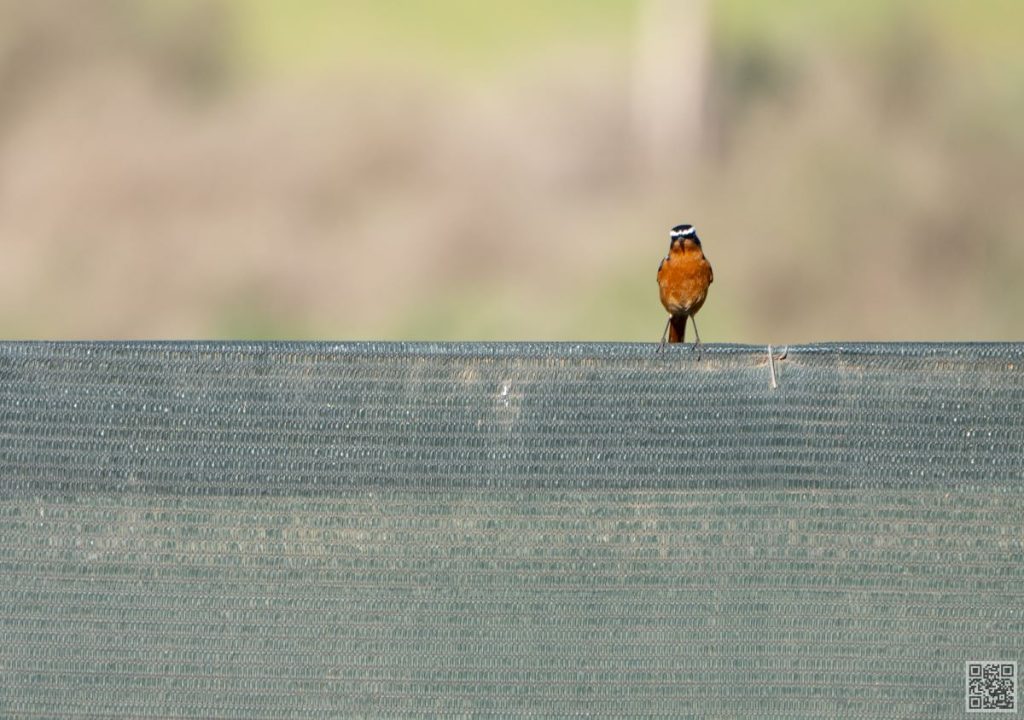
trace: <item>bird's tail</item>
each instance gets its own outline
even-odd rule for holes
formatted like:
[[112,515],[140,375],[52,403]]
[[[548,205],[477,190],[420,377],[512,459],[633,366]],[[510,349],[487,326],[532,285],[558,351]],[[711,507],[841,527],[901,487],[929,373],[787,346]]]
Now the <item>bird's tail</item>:
[[678,316],[672,316],[670,320],[669,326],[668,343],[680,343],[685,342],[686,327],[688,319],[687,315],[680,315]]

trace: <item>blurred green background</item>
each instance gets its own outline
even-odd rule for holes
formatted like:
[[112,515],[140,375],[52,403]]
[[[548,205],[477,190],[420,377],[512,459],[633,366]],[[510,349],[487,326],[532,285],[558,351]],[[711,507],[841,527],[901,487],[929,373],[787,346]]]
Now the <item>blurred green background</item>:
[[699,321],[705,342],[777,343],[834,340],[1022,340],[1024,241],[1024,3],[1008,0],[635,0],[301,0],[38,0],[0,0],[0,335],[6,338],[193,338],[658,340],[665,322],[653,275],[674,223],[697,224],[717,278]]

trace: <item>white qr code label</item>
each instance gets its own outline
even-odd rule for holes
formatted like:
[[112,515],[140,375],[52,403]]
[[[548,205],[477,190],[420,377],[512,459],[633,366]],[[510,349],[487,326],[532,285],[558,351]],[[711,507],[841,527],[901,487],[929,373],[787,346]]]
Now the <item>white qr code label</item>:
[[1015,661],[967,661],[966,666],[966,712],[988,713],[993,712],[1015,713],[1017,709],[1017,665]]

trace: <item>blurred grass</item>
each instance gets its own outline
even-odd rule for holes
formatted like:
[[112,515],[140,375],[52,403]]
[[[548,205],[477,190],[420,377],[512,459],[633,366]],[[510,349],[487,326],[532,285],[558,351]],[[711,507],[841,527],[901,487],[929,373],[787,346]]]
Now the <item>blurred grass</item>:
[[449,78],[465,76],[475,79],[520,61],[524,54],[539,55],[565,42],[567,38],[577,42],[599,41],[613,43],[625,49],[636,4],[627,0],[562,0],[556,3],[535,0],[484,2],[472,0],[392,0],[388,2],[356,0],[340,3],[329,0],[305,0],[299,4],[285,0],[250,0],[232,6],[236,30],[236,50],[246,69],[256,74],[303,74],[364,67],[367,63],[386,66],[412,63],[419,70],[435,68]]
[[1020,188],[1024,186],[1024,51],[1016,30],[1024,25],[1024,4],[1002,0],[716,1],[709,4],[618,0],[547,2],[252,0],[108,0],[91,7],[55,2],[0,5],[0,235],[8,260],[0,269],[0,336],[657,340],[664,324],[653,272],[667,245],[667,228],[684,221],[698,224],[717,277],[699,323],[704,341],[777,342],[838,339],[1008,339],[1024,335]]

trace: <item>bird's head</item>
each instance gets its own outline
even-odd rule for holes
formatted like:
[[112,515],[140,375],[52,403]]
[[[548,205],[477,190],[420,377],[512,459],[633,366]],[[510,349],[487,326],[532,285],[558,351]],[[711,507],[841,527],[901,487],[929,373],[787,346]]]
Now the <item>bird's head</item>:
[[701,243],[694,226],[689,224],[680,224],[671,229],[670,236],[670,249],[677,246],[682,248],[686,241],[690,241],[699,247]]

